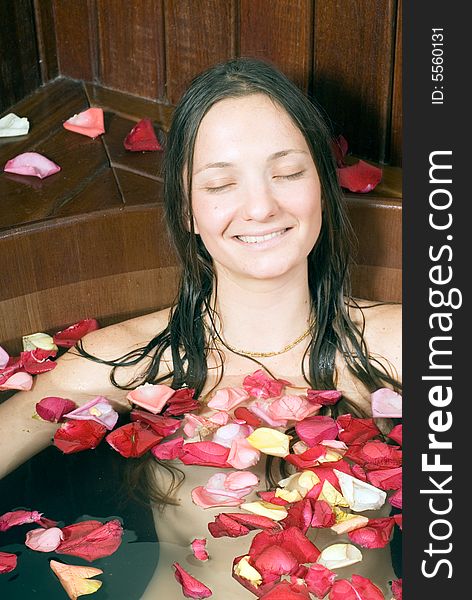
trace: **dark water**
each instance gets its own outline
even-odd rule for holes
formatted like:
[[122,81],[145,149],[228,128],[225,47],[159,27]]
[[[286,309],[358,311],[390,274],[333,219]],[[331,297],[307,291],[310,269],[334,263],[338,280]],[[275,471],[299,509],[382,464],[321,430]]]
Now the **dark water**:
[[49,566],[50,558],[68,564],[94,566],[103,570],[103,574],[96,576],[104,584],[95,594],[82,597],[97,600],[139,600],[153,574],[158,560],[158,546],[151,510],[130,499],[123,486],[125,459],[123,459],[106,444],[102,443],[97,449],[67,456],[53,447],[48,448],[5,478],[0,481],[0,515],[13,509],[24,508],[41,512],[48,518],[59,521],[58,527],[93,518],[103,522],[117,517],[124,527],[123,541],[119,549],[111,556],[91,562],[69,555],[34,552],[24,545],[26,532],[38,526],[34,524],[15,527],[5,532],[0,532],[0,550],[18,554],[18,566],[13,572],[0,575],[0,600],[67,600],[68,596]]

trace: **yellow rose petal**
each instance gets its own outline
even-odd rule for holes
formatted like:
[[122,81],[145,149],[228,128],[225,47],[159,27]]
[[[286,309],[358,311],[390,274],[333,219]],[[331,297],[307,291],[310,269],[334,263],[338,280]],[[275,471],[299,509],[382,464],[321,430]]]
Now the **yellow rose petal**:
[[248,555],[242,558],[239,563],[235,565],[234,570],[235,574],[251,582],[255,587],[259,586],[262,582],[262,577],[260,573],[252,566],[249,563],[250,556]]
[[265,516],[276,521],[284,519],[288,513],[285,507],[268,502],[264,501],[255,501],[241,504],[240,507],[241,508],[258,515]]
[[344,544],[334,544],[324,549],[318,559],[317,563],[322,565],[331,570],[351,565],[361,561],[362,559],[362,554],[359,549],[351,544]]
[[275,496],[281,498],[290,503],[297,502],[303,499],[303,497],[298,490],[294,489],[295,490],[288,490],[284,488],[277,488],[275,492]]
[[39,348],[40,349],[48,351],[57,351],[58,349],[57,345],[54,342],[52,337],[45,333],[40,332],[22,337],[23,351],[32,351]]
[[320,494],[318,500],[324,500],[332,506],[336,506],[349,507],[349,503],[347,501],[334,487],[328,480],[325,480]]
[[249,436],[246,439],[252,446],[265,454],[280,457],[285,457],[289,452],[289,444],[291,437],[283,433],[273,429],[265,427],[261,427],[257,429]]

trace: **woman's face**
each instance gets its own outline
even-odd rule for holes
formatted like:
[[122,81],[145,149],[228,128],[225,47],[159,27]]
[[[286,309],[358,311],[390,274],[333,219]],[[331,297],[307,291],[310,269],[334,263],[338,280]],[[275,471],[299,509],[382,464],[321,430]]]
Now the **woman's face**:
[[318,174],[305,139],[286,112],[263,93],[235,99],[229,98],[216,103],[203,118],[196,137],[192,180],[192,202],[195,232],[199,234],[214,263],[217,274],[247,279],[275,279],[301,269],[306,270],[307,257],[317,240],[321,225],[321,194]]

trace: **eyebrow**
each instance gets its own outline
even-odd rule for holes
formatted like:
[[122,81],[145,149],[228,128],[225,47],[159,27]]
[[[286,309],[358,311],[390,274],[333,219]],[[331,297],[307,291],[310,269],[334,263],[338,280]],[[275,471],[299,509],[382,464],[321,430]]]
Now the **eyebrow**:
[[[268,161],[271,162],[280,158],[288,155],[293,153],[300,154],[308,154],[305,150],[293,149],[289,149],[276,152],[272,154],[268,157]],[[230,167],[234,166],[234,163],[220,161],[206,164],[202,168],[195,172],[195,175],[205,170],[215,168],[223,168]]]

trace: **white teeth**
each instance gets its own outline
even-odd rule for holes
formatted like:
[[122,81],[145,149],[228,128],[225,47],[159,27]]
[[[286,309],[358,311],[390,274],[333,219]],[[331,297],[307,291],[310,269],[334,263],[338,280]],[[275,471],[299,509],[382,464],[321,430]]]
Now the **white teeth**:
[[271,239],[275,237],[279,236],[286,231],[285,229],[273,233],[261,236],[237,236],[239,240],[240,240],[246,243],[261,243]]

